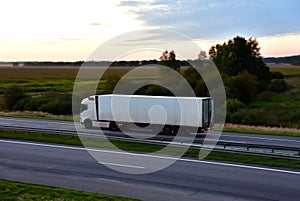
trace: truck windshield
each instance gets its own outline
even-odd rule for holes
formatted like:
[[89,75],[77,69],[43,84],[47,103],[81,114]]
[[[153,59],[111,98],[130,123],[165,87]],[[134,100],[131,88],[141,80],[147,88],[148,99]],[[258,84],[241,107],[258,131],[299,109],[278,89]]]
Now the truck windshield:
[[88,109],[88,106],[85,104],[81,104],[80,108],[80,112],[82,112]]

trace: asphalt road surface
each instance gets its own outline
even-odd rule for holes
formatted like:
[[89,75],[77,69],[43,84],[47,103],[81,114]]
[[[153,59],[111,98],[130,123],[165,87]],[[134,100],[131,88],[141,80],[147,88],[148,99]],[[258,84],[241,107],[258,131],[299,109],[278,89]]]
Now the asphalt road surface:
[[[300,137],[275,136],[269,135],[253,134],[235,133],[223,132],[219,140],[220,141],[230,142],[247,143],[257,144],[281,146],[294,147],[300,148]],[[18,118],[0,117],[0,125],[7,126],[21,127],[34,128],[43,128],[56,130],[71,131],[76,131],[75,127],[73,122],[69,121],[44,120],[37,119]],[[90,129],[88,130],[81,127],[81,131],[86,132],[92,133],[97,133],[97,129]],[[143,132],[139,135],[144,136]],[[163,137],[168,137],[167,135]]]
[[[89,154],[86,150],[81,147],[39,143],[34,143],[10,140],[0,140],[0,178],[5,179],[61,187],[101,193],[147,200],[228,200],[232,201],[237,200],[299,200],[300,194],[300,172],[295,171],[242,165],[216,162],[186,159],[181,159],[169,167],[165,169],[152,173],[139,175],[135,174],[126,174],[115,171],[99,163],[93,158]],[[133,169],[139,167],[119,164],[112,164],[127,169]],[[98,149],[99,153],[106,150]],[[143,155],[144,159],[149,156]]]

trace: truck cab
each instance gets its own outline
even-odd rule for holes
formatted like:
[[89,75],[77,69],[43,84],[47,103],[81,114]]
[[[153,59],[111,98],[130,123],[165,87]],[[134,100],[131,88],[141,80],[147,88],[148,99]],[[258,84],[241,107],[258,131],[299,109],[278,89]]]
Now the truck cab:
[[92,128],[93,126],[93,122],[95,119],[95,101],[95,97],[94,96],[90,96],[90,97],[85,98],[81,101],[80,110],[80,121],[81,125],[82,125],[87,128]]

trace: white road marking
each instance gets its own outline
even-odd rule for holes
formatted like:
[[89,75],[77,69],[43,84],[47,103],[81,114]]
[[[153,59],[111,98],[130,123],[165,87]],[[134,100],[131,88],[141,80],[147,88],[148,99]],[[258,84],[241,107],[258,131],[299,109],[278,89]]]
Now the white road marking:
[[259,167],[255,166],[245,165],[234,164],[222,162],[217,162],[201,160],[191,159],[180,158],[180,159],[172,157],[166,156],[158,156],[146,154],[142,154],[126,152],[113,151],[109,150],[94,149],[82,147],[68,146],[61,145],[47,144],[28,142],[21,141],[5,140],[0,140],[0,143],[8,143],[15,144],[28,145],[44,147],[58,148],[76,150],[87,151],[85,150],[107,153],[118,154],[127,155],[131,155],[143,157],[147,157],[163,159],[172,160],[178,160],[187,162],[202,163],[208,164],[215,165],[225,166],[242,168],[251,169],[261,170],[266,171],[284,173],[299,175],[300,175],[300,172],[279,169],[269,168]]
[[98,163],[105,165],[109,165],[118,166],[131,168],[144,169],[145,169],[145,167],[139,166],[127,165],[123,164],[111,163],[107,162],[103,162],[99,161]]

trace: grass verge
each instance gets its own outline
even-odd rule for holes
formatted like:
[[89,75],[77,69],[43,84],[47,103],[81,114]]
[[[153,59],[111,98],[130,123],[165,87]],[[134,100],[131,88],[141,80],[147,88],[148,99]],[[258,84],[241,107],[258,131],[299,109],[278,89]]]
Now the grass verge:
[[[243,154],[224,153],[218,152],[213,151],[205,158],[210,160],[225,161],[229,161],[242,163],[262,165],[276,167],[282,167],[287,168],[300,169],[300,161],[296,160],[274,158],[270,157],[262,156],[255,156]],[[34,133],[23,132],[7,131],[0,131],[0,138],[11,139],[26,140],[43,142],[64,144],[82,146],[82,143],[78,136],[60,135],[56,134]],[[121,149],[128,151],[147,152],[151,152],[159,150],[165,146],[158,145],[139,143],[128,142],[118,141],[115,140],[110,142]],[[91,146],[95,146],[103,148],[108,148],[107,143],[100,139],[95,140],[94,138],[86,138],[85,145]],[[198,158],[199,149],[190,148],[183,156],[189,157]],[[174,147],[174,152],[178,151],[179,148]]]
[[35,200],[59,201],[70,201],[93,200],[98,200],[121,201],[131,201],[135,199],[133,199],[118,197],[100,194],[80,191],[53,187],[45,186],[44,185],[28,184],[19,182],[15,182],[4,180],[0,180],[0,193],[2,201],[12,201]]
[[73,118],[75,121],[79,121],[79,115],[77,115],[74,119],[72,115],[53,115],[45,112],[35,111],[37,112],[32,111],[14,112],[1,112],[0,110],[0,116],[5,117],[25,118],[37,119],[54,120],[71,121],[73,121]]
[[244,133],[247,134],[257,134],[268,135],[285,136],[296,137],[300,137],[300,133],[285,132],[275,131],[266,131],[262,129],[261,130],[255,129],[235,128],[223,128],[223,131],[226,132]]

